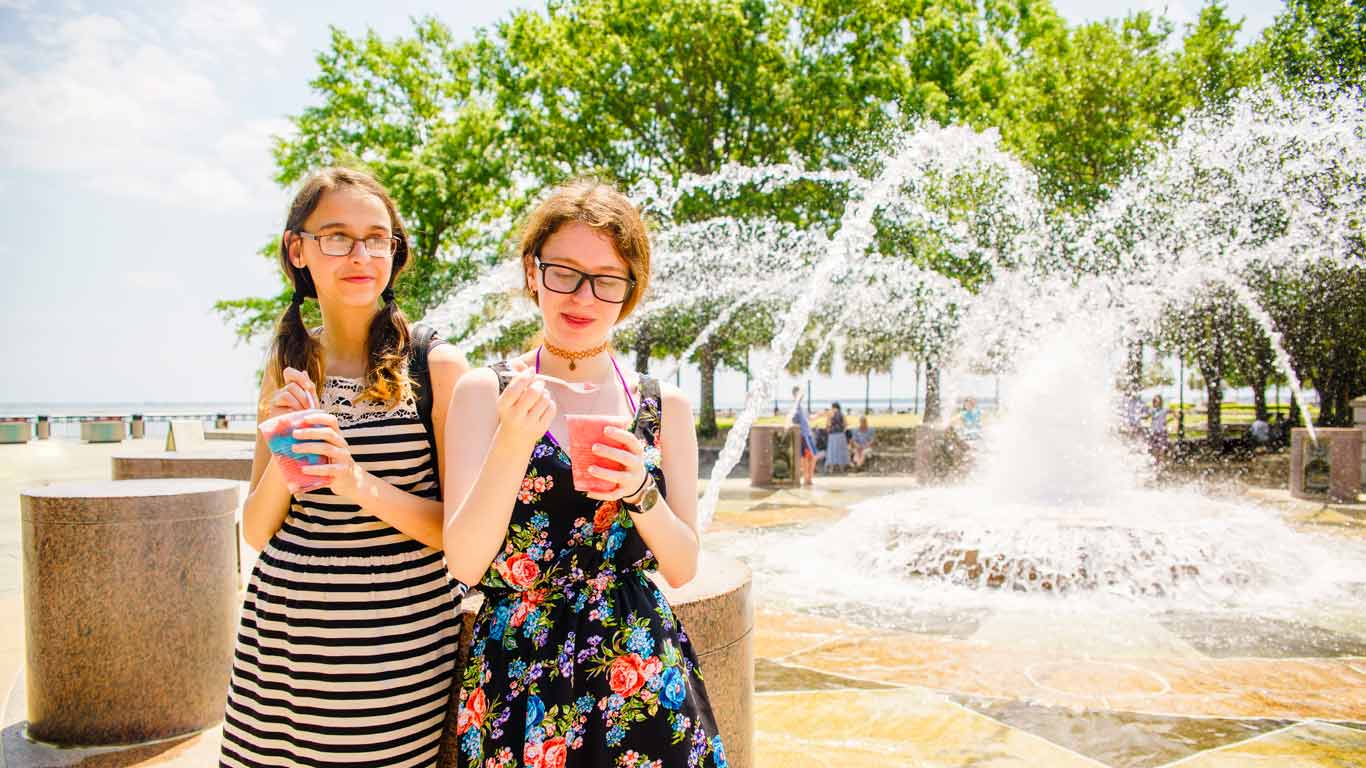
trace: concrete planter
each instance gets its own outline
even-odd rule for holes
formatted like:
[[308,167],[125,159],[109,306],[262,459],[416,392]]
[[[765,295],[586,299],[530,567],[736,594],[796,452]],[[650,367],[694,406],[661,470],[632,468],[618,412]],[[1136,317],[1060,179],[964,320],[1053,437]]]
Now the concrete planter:
[[238,609],[235,515],[239,500],[238,484],[232,481],[179,479],[55,484],[21,493],[28,734],[34,739],[67,746],[127,744],[168,738],[205,729],[222,720]]
[[0,444],[18,444],[28,442],[32,431],[29,421],[25,419],[9,419],[0,421]]
[[124,438],[124,424],[122,419],[102,419],[81,422],[81,428],[80,433],[82,441],[95,443],[114,442],[121,442]]

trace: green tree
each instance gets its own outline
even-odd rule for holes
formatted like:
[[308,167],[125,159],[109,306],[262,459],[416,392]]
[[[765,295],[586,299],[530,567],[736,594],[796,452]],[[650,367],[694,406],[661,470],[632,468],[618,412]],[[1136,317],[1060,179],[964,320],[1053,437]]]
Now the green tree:
[[[536,175],[548,182],[591,170],[630,187],[646,179],[672,185],[687,174],[709,175],[732,163],[753,166],[789,161],[829,126],[813,119],[799,89],[797,60],[787,38],[794,13],[784,4],[742,0],[666,2],[662,0],[578,0],[551,4],[545,13],[521,12],[497,26],[497,102]],[[664,320],[636,322],[631,337],[639,368],[649,356],[682,352],[691,341],[683,331],[700,331],[715,315],[715,309],[703,301]],[[736,364],[745,353],[728,328],[696,351],[703,378],[700,434],[715,434],[713,375],[717,364]],[[727,211],[747,214],[749,204],[697,195],[662,213],[676,222]]]
[[1256,55],[1262,68],[1290,84],[1323,83],[1358,89],[1366,88],[1366,4],[1349,0],[1287,0],[1285,9],[1264,32],[1257,46]]
[[1205,6],[1194,24],[1188,26],[1180,51],[1176,54],[1174,65],[1181,84],[1185,109],[1192,109],[1224,101],[1233,93],[1254,83],[1260,75],[1255,57],[1249,50],[1238,48],[1235,37],[1242,27],[1242,21],[1234,21],[1227,14],[1226,5],[1216,1]]
[[1013,71],[1001,103],[989,115],[990,122],[1000,128],[1005,142],[1039,172],[1045,189],[1065,205],[1087,206],[1103,196],[1105,188],[1141,160],[1146,149],[1175,121],[1184,105],[1180,77],[1165,46],[1172,31],[1169,23],[1142,12],[1120,21],[1094,22],[1038,38],[1031,56]]
[[1318,424],[1325,426],[1349,426],[1354,422],[1350,399],[1366,392],[1366,270],[1359,266],[1347,267],[1331,263],[1320,263],[1306,268],[1269,270],[1254,279],[1253,286],[1275,323],[1301,383],[1317,390],[1320,402]]
[[[480,76],[490,50],[486,43],[457,45],[444,24],[431,18],[414,21],[413,35],[385,41],[372,31],[354,38],[333,27],[329,47],[316,57],[320,71],[310,84],[322,101],[292,118],[294,134],[276,140],[277,183],[290,186],[318,167],[341,164],[367,168],[390,191],[411,235],[410,263],[394,291],[408,317],[420,318],[495,255],[508,228],[501,222],[522,201],[513,186],[516,156],[508,150],[502,121]],[[214,307],[236,324],[239,334],[246,339],[269,330],[288,300],[288,285],[275,297],[219,301]],[[264,251],[274,259],[274,246]]]

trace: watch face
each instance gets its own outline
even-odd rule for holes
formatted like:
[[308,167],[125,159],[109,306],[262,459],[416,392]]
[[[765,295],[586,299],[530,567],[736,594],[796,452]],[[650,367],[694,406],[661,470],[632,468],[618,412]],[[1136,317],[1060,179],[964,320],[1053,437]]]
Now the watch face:
[[642,511],[649,510],[658,502],[659,492],[657,488],[651,487],[644,495],[639,506]]

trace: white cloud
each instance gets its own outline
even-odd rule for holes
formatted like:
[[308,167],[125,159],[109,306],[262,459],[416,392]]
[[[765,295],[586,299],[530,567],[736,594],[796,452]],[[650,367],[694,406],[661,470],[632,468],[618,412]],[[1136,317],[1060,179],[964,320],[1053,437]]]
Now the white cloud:
[[[8,167],[68,174],[109,195],[128,195],[213,211],[231,210],[273,204],[269,133],[288,128],[288,123],[237,116],[221,82],[222,67],[214,62],[214,52],[232,48],[234,39],[245,35],[268,48],[283,44],[284,36],[271,37],[264,16],[248,2],[238,0],[219,8],[188,7],[171,29],[161,29],[134,15],[84,14],[61,20],[30,18],[28,43],[0,48],[0,102],[8,106],[0,115],[0,163]],[[218,29],[226,36],[216,49],[193,49],[193,41]]]
[[257,6],[247,0],[219,0],[211,3],[201,2],[191,3],[182,9],[177,19],[177,27],[190,35],[221,48],[243,51],[255,46],[271,54],[282,53],[294,33],[288,26],[271,23]]

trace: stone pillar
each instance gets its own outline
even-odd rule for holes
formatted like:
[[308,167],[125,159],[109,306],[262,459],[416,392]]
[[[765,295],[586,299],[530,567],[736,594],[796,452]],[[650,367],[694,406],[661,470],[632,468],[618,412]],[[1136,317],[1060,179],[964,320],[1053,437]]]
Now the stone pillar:
[[748,567],[738,560],[704,550],[701,554],[697,578],[678,589],[670,589],[659,576],[655,578],[687,633],[700,664],[712,710],[725,746],[728,763],[736,768],[749,768],[754,764],[753,749],[754,723],[753,709],[754,677],[752,574]]
[[226,414],[217,414],[214,421],[215,429],[224,430],[229,428],[229,420]]
[[124,426],[121,417],[100,417],[80,422],[81,439],[86,442],[121,442],[124,438]]
[[134,439],[141,439],[145,437],[145,420],[141,414],[133,414],[130,421],[130,436]]
[[[697,577],[679,590],[671,589],[656,575],[652,575],[686,632],[700,664],[713,714],[724,743],[729,765],[735,768],[749,768],[753,765],[754,615],[751,592],[752,576],[749,568],[738,560],[703,550]],[[440,756],[437,762],[438,768],[453,768],[457,765],[458,743],[459,687],[472,638],[474,615],[482,604],[482,597],[472,594],[461,607],[463,625],[452,694]]]
[[49,417],[45,415],[38,415],[35,427],[35,432],[38,440],[43,440],[50,439],[51,433],[51,423]]
[[253,453],[249,446],[242,449],[210,449],[191,453],[173,452],[139,452],[115,454],[111,459],[111,475],[114,480],[169,478],[217,478],[250,482]]
[[780,427],[755,425],[751,427],[749,438],[749,479],[751,486],[767,486],[773,481],[774,434]]
[[1290,492],[1294,497],[1315,499],[1322,498],[1343,502],[1355,502],[1361,487],[1362,431],[1355,428],[1319,428],[1315,430],[1317,443],[1310,440],[1308,428],[1293,428],[1291,439],[1290,474]]
[[[1354,417],[1354,424],[1357,429],[1363,431],[1363,439],[1366,440],[1366,396],[1361,396],[1356,398],[1351,401]],[[1362,489],[1366,491],[1366,451],[1363,451],[1363,456],[1360,479]]]
[[31,434],[31,428],[27,418],[2,418],[0,422],[0,443],[9,444],[27,443]]
[[232,655],[238,606],[235,525],[239,484],[228,480],[178,479],[54,484],[21,492],[28,732],[34,739],[69,746],[124,744],[161,739],[205,729],[222,720]]

